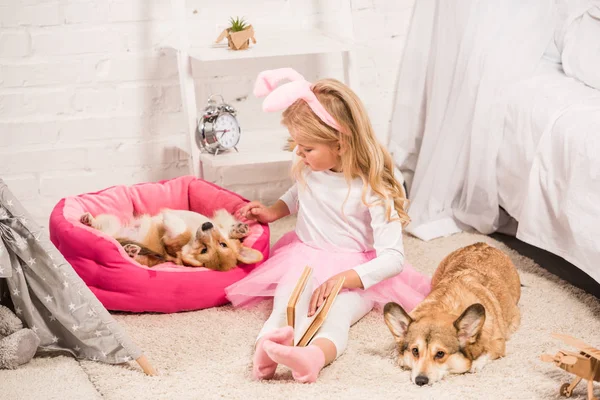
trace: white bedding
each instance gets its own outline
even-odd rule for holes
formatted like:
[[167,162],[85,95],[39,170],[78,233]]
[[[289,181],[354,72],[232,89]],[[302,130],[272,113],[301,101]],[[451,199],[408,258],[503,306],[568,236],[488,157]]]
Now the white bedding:
[[501,139],[505,112],[505,98],[502,94],[510,84],[532,75],[554,32],[555,11],[554,0],[463,0],[458,8],[455,2],[444,0],[424,0],[415,2],[412,18],[400,66],[394,108],[392,117],[389,147],[396,164],[406,180],[410,203],[409,214],[412,221],[407,227],[408,232],[424,240],[429,240],[454,233],[469,226],[483,233],[493,233],[498,227],[498,196],[496,182],[496,162]]
[[500,205],[519,222],[517,238],[561,256],[600,282],[600,92],[564,75],[560,65],[543,61],[533,77],[518,83],[507,89],[509,97],[502,142],[497,161],[497,174]]

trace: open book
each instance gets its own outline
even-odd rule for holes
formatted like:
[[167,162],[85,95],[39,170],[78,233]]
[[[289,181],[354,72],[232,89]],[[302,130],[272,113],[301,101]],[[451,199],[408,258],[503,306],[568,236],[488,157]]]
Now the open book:
[[294,346],[306,346],[314,336],[324,322],[333,303],[342,288],[345,278],[340,276],[330,294],[323,303],[316,311],[314,315],[310,317],[307,316],[313,291],[311,286],[307,284],[311,281],[312,275],[312,268],[306,266],[302,275],[299,279],[289,299],[287,309],[287,323],[294,328]]

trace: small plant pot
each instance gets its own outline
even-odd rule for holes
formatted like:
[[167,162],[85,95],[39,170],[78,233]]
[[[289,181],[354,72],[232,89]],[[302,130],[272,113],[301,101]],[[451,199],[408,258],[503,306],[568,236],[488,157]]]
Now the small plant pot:
[[231,29],[225,29],[219,36],[216,41],[217,43],[221,42],[226,37],[228,41],[228,47],[232,50],[243,50],[248,49],[250,45],[250,40],[256,45],[256,40],[254,36],[254,32],[252,24],[245,29],[241,31],[236,32],[232,32]]

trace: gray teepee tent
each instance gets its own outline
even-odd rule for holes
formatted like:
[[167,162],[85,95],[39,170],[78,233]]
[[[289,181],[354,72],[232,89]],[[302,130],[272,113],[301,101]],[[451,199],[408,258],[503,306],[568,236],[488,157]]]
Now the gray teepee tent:
[[67,352],[78,358],[86,359],[114,364],[136,360],[147,374],[155,375],[155,372],[137,347],[94,295],[50,241],[47,235],[35,222],[12,194],[4,181],[0,180],[0,303],[12,303],[12,308],[25,325],[37,333],[41,341],[38,353]]

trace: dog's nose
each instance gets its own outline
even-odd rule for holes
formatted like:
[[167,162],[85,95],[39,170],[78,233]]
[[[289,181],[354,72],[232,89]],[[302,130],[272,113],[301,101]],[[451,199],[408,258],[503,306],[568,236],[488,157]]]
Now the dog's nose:
[[202,231],[206,231],[211,229],[213,228],[213,224],[210,222],[204,222],[201,227]]
[[419,386],[427,385],[429,380],[427,376],[420,375],[415,378],[415,383]]

